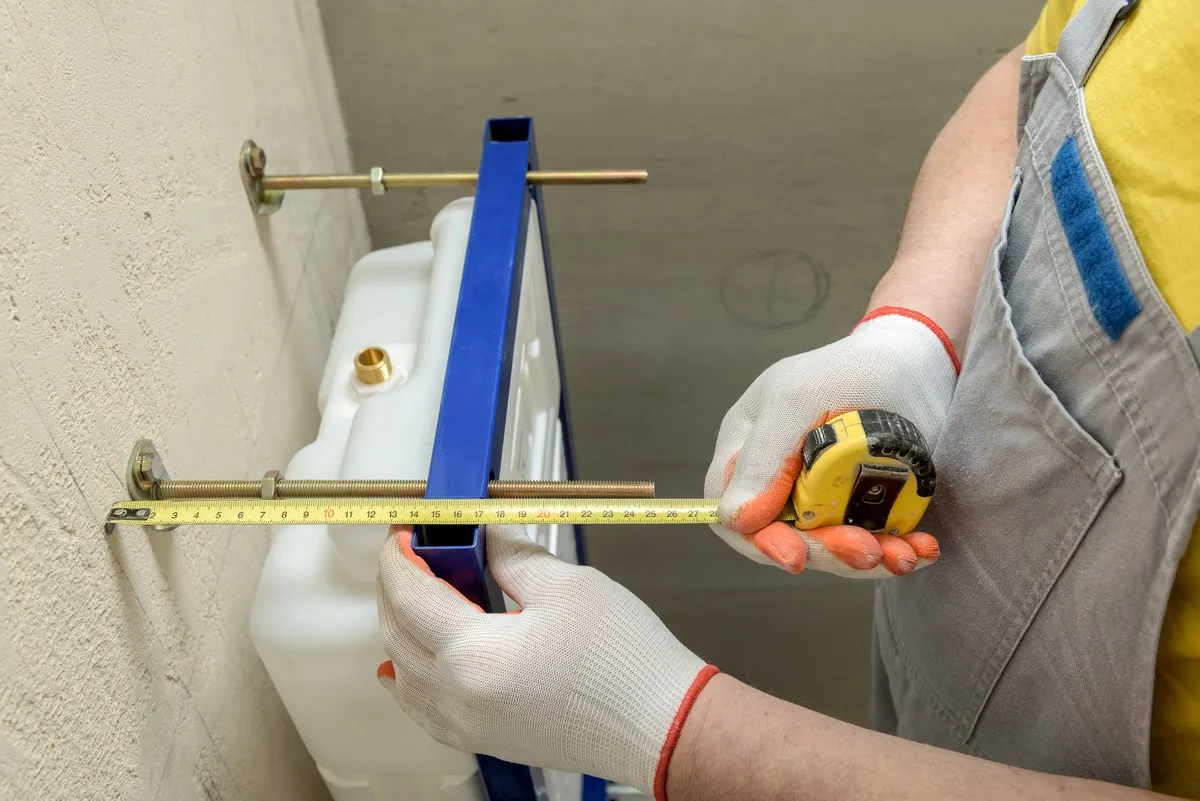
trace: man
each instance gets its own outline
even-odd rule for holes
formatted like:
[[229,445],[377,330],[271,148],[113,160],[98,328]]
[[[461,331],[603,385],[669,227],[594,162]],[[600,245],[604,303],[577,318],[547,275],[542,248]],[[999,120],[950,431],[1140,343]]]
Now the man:
[[[678,642],[639,600],[595,570],[562,564],[510,528],[488,530],[492,575],[524,609],[517,615],[485,615],[428,572],[401,530],[381,556],[380,624],[389,655],[379,674],[405,710],[442,743],[519,762],[590,773],[637,786],[663,799],[1138,797],[1145,787],[1200,799],[1200,536],[1193,535],[1200,503],[1200,371],[1193,348],[1200,343],[1200,79],[1200,5],[1181,0],[1051,0],[1024,48],[1006,55],[980,80],[935,142],[918,179],[895,262],[879,285],[864,320],[847,338],[769,367],[723,421],[705,490],[722,501],[720,535],[748,557],[796,572],[809,568],[888,580],[879,582],[876,613],[876,725],[900,737],[858,729],[759,693],[706,665]],[[796,476],[803,433],[827,410],[884,407],[914,420],[934,449],[940,484],[923,533],[897,538],[841,527],[804,534],[774,521]]]

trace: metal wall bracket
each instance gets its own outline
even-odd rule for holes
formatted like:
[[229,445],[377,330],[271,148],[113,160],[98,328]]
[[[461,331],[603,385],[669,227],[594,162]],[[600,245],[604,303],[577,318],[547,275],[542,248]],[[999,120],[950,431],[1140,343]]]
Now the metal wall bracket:
[[284,192],[280,190],[268,190],[263,188],[263,181],[266,162],[266,153],[254,141],[248,139],[243,143],[239,158],[239,169],[248,200],[255,215],[270,215],[281,207],[284,197]]
[[[149,501],[158,500],[156,489],[159,482],[171,480],[169,474],[153,442],[147,439],[139,439],[134,445],[128,461],[126,473],[126,487],[131,500],[140,501]],[[174,525],[159,525],[151,527],[158,531],[168,531],[178,527]]]

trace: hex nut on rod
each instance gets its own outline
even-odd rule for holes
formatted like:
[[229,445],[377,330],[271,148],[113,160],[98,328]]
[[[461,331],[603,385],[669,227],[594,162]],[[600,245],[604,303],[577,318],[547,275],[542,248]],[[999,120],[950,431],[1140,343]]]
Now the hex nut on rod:
[[284,477],[280,470],[272,470],[265,473],[261,482],[261,498],[264,500],[274,500],[279,498],[279,486]]
[[374,196],[382,196],[388,190],[383,179],[384,175],[384,171],[382,167],[371,167],[369,175],[371,191]]

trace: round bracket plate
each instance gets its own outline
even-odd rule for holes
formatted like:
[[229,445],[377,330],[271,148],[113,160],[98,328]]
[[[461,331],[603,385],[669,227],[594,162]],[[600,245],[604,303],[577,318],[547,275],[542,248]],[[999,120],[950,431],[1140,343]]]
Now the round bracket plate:
[[256,215],[270,215],[279,209],[284,199],[284,192],[276,190],[265,191],[262,186],[262,179],[265,171],[266,153],[252,140],[246,140],[242,146],[239,157],[239,170],[250,206]]
[[[134,445],[127,465],[126,484],[130,499],[136,501],[150,501],[157,500],[154,490],[156,482],[169,480],[170,477],[154,444],[149,439],[140,439]],[[178,527],[174,525],[162,525],[150,527],[158,531],[168,531]]]

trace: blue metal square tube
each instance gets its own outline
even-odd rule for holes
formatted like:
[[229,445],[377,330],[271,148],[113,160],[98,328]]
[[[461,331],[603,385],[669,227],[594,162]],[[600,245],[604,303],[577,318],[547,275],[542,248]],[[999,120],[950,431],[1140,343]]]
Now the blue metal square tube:
[[[426,493],[429,498],[486,498],[488,482],[499,473],[530,204],[526,176],[534,149],[532,121],[528,118],[490,119],[485,129],[478,181]],[[434,572],[488,612],[503,611],[503,597],[486,570],[485,533],[480,527],[429,527],[415,533],[414,547]],[[537,796],[530,768],[480,755],[478,762],[489,801],[532,801]]]
[[[575,476],[561,343],[540,188],[527,185],[526,173],[538,166],[531,118],[489,119],[485,129],[478,181],[426,492],[427,498],[487,498],[488,482],[499,475],[501,459],[531,199],[535,198],[546,268],[562,390],[560,409],[568,477]],[[431,570],[489,613],[504,611],[503,596],[486,569],[485,529],[472,526],[438,526],[416,531],[413,549],[426,560]],[[528,768],[481,755],[477,758],[489,801],[535,801],[535,774]],[[590,799],[601,797],[605,782],[585,776],[584,794]],[[585,553],[581,530],[576,528],[577,550],[581,564]]]

